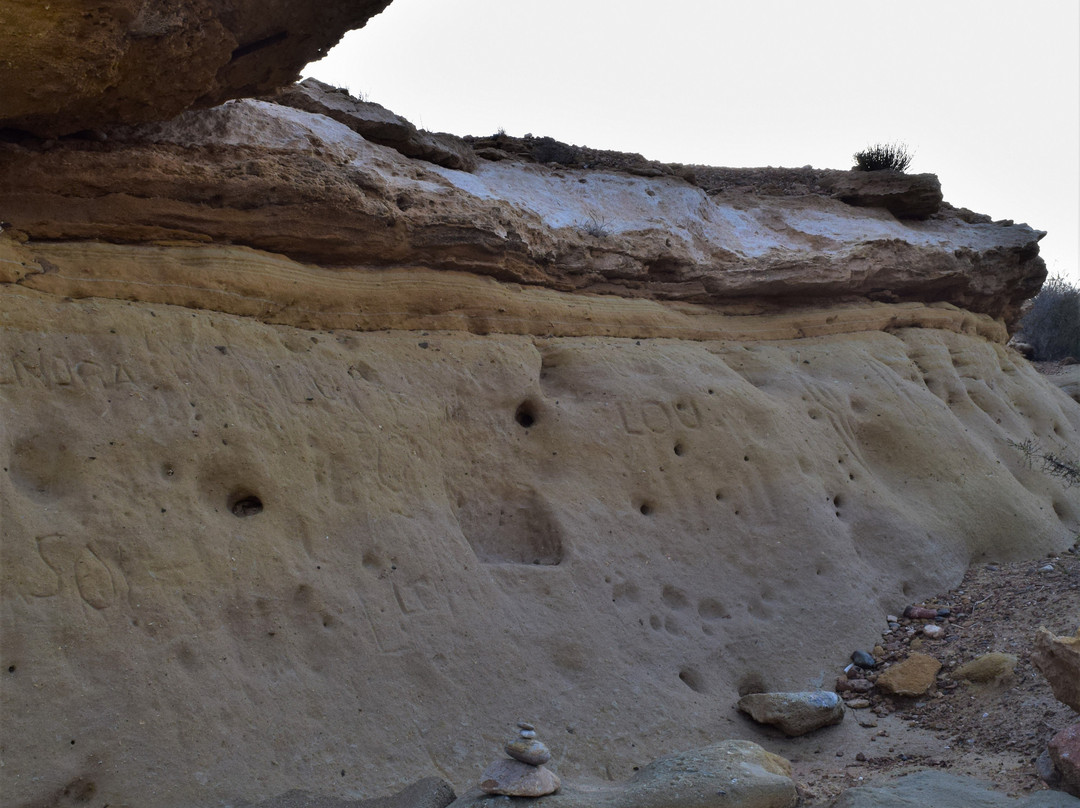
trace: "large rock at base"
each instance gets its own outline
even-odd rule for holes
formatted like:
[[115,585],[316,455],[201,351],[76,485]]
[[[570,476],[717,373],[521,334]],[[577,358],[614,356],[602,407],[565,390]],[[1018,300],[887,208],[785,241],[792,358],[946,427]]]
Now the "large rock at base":
[[885,784],[861,786],[847,790],[833,803],[832,808],[1080,808],[1080,800],[1055,792],[1043,791],[1023,796],[1015,799],[992,789],[992,785],[975,779],[934,771],[922,771],[901,776]]
[[924,694],[934,685],[937,673],[942,667],[940,661],[930,656],[919,653],[912,653],[908,658],[892,666],[879,675],[876,684],[883,692],[901,696],[916,696]]
[[560,787],[560,778],[544,765],[532,765],[513,759],[498,759],[485,768],[481,776],[480,789],[488,794],[516,797],[539,797],[555,793]]
[[1080,798],[1080,724],[1074,724],[1055,734],[1048,745],[1049,758],[1060,778],[1060,789]]
[[[798,800],[789,762],[749,741],[730,740],[701,749],[665,757],[643,767],[626,783],[590,787],[565,784],[558,793],[540,798],[542,808],[793,808]],[[476,790],[463,795],[450,808],[495,808],[506,804],[498,798]],[[521,801],[522,805],[533,805],[533,801]]]
[[783,692],[749,694],[741,698],[737,704],[738,709],[748,714],[757,722],[775,726],[789,736],[800,736],[820,728],[840,723],[844,716],[844,704],[837,693],[825,691]]
[[314,3],[274,0],[99,0],[90,8],[81,0],[52,0],[48,2],[4,2],[0,7],[0,126],[53,136],[112,124],[166,120],[193,106],[211,106],[232,98],[264,94],[295,81],[303,67],[323,55],[346,31],[359,27],[389,4],[389,0],[342,0]]
[[1054,635],[1044,627],[1040,627],[1035,638],[1034,649],[1031,654],[1031,662],[1047,679],[1056,698],[1076,711],[1080,713],[1080,629],[1071,637]]

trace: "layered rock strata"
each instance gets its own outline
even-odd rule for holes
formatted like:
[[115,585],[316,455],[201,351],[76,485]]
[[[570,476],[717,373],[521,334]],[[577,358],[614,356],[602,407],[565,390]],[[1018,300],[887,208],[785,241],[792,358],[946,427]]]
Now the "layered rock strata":
[[445,168],[367,141],[345,122],[264,101],[237,101],[211,110],[186,113],[172,123],[114,130],[107,141],[75,139],[0,143],[0,207],[10,226],[36,241],[92,240],[134,244],[170,242],[247,246],[324,267],[423,268],[458,271],[550,289],[705,304],[745,314],[810,302],[827,305],[853,301],[948,303],[1012,323],[1022,302],[1036,291],[1046,273],[1036,245],[1043,234],[1021,224],[980,222],[947,207],[923,221],[899,220],[883,208],[855,208],[829,195],[746,194],[745,189],[711,194],[680,176],[644,177],[620,171],[480,160],[473,171]]

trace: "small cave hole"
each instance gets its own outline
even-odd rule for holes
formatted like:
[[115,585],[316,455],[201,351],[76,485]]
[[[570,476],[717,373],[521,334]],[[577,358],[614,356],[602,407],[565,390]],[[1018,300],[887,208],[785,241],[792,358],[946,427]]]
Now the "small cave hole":
[[537,415],[535,407],[531,401],[524,401],[518,407],[515,413],[515,421],[522,427],[526,429],[530,428],[536,423]]
[[16,665],[13,664],[8,667],[8,672],[13,674],[16,670]]
[[647,516],[651,515],[654,511],[653,505],[647,502],[644,502],[640,504],[639,510],[641,514]]
[[681,443],[676,443],[673,448],[674,453],[678,456],[682,456],[685,451],[685,446]]
[[240,518],[253,516],[263,511],[264,507],[260,498],[256,495],[245,490],[241,490],[233,493],[228,500],[228,509],[235,516]]
[[694,668],[685,668],[678,673],[679,679],[693,691],[702,694],[705,690],[704,682],[700,674]]

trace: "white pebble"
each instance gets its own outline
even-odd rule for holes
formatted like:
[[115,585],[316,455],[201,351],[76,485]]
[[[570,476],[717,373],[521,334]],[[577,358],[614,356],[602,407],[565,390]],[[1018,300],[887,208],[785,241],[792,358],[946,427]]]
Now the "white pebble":
[[521,729],[519,734],[523,738],[528,739],[532,739],[537,737],[537,733],[532,730]]
[[940,626],[929,624],[923,627],[923,634],[929,638],[937,638],[943,633],[943,629]]

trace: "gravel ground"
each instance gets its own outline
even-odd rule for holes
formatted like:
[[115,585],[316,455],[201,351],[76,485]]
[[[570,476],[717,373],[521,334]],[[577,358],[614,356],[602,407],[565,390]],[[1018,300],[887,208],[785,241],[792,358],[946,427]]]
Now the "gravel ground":
[[[803,806],[827,806],[847,787],[882,781],[903,772],[921,768],[939,768],[985,780],[1006,793],[1016,795],[1046,788],[1035,772],[1035,761],[1055,732],[1079,719],[1075,712],[1055,700],[1047,682],[1029,661],[1033,638],[1040,625],[1060,635],[1072,635],[1080,625],[1080,542],[1066,553],[1033,561],[985,564],[970,568],[958,588],[918,605],[950,609],[949,617],[939,620],[908,620],[898,615],[897,627],[886,631],[874,652],[879,664],[875,671],[851,671],[849,677],[875,680],[880,672],[916,651],[933,656],[943,663],[935,685],[925,696],[906,698],[882,694],[875,687],[867,693],[847,693],[848,700],[866,698],[871,706],[848,711],[843,732],[826,730],[795,740],[780,752],[793,760]],[[1013,672],[996,681],[976,685],[952,678],[953,669],[991,651],[1013,654],[1018,660]],[[940,637],[928,640],[921,630],[929,622],[944,629]]]

